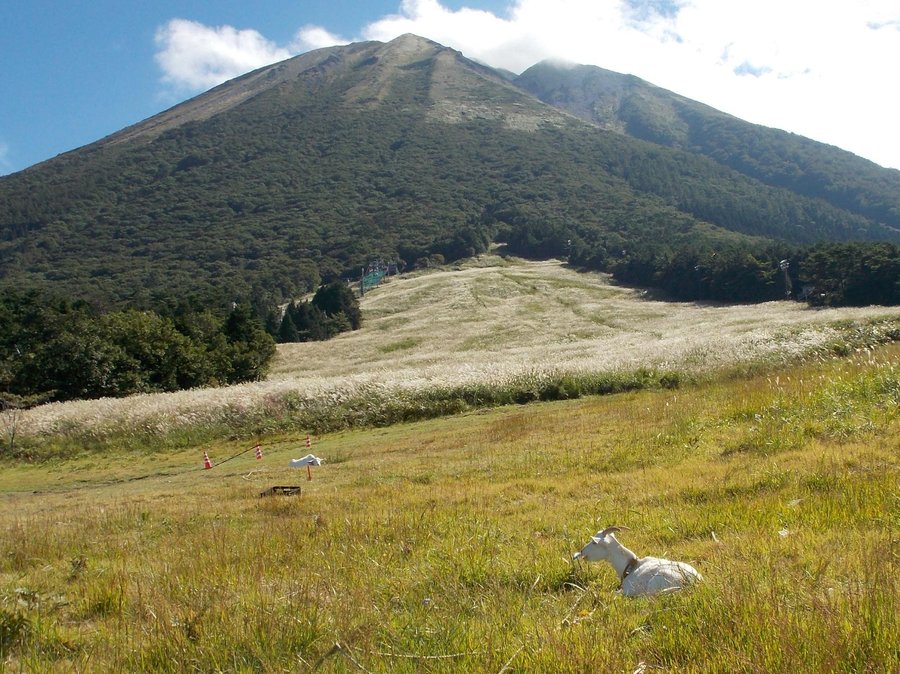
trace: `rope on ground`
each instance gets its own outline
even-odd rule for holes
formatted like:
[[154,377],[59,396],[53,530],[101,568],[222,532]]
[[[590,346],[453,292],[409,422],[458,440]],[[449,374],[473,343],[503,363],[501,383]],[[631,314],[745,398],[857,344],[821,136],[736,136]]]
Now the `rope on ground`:
[[[213,465],[213,469],[214,468],[223,464],[246,453],[255,449],[260,444],[258,443],[253,446],[246,449]],[[206,468],[202,468],[198,470],[207,470]]]

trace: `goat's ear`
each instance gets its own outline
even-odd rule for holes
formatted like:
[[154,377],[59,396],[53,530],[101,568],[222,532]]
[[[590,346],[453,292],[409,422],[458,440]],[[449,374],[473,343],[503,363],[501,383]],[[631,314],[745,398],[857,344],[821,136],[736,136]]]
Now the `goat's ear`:
[[591,538],[591,542],[595,544],[599,544],[602,543],[603,539],[602,537],[592,536]]

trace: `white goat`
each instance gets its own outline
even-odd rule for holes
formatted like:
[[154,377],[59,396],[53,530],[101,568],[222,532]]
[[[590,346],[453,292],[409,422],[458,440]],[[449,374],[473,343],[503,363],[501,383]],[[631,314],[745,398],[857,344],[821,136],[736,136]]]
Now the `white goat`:
[[582,559],[588,561],[608,561],[615,569],[620,579],[622,593],[629,597],[652,595],[661,592],[676,591],[693,582],[702,580],[701,576],[690,564],[653,557],[639,558],[615,538],[614,532],[628,529],[624,527],[612,526],[601,531],[579,552],[574,553],[573,560]]

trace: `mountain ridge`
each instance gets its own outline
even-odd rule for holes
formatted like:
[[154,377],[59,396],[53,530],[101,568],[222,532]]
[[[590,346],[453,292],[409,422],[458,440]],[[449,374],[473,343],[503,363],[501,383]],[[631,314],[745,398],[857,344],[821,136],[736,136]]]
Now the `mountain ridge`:
[[[883,167],[845,150],[778,129],[753,124],[630,75],[624,75],[595,66],[545,60],[524,71],[514,82],[542,100],[603,128],[659,144],[699,154],[772,186],[785,187],[810,197],[821,198],[840,208],[850,207],[900,230],[900,171]],[[849,204],[846,193],[849,189],[865,196]],[[839,174],[833,168],[835,164],[843,166]]]
[[[284,82],[310,68],[320,67],[334,57],[339,58],[345,47],[336,46],[318,49],[272,64],[261,67],[220,84],[185,101],[181,102],[146,119],[123,128],[86,145],[66,152],[35,165],[37,166],[80,151],[87,151],[140,139],[151,140],[167,131],[187,123],[204,121],[225,112],[273,86]],[[362,48],[372,42],[353,43],[348,46]]]
[[544,255],[586,250],[600,267],[637,250],[667,250],[680,246],[759,246],[778,238],[793,242],[859,239],[900,241],[900,231],[886,222],[753,178],[709,156],[607,130],[566,110],[549,105],[502,74],[426,38],[406,34],[388,43],[370,42],[322,49],[253,71],[87,146],[0,180],[0,285],[55,289],[102,303],[155,306],[174,296],[205,301],[241,297],[271,304],[307,292],[323,280],[350,275],[376,258],[414,265],[439,256],[452,259],[483,251],[492,240],[509,240]]

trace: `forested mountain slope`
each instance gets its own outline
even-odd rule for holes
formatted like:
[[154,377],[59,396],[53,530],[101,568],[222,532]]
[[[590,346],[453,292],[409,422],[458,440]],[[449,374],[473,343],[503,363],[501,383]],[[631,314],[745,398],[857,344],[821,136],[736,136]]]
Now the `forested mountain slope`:
[[651,84],[634,76],[624,75],[593,66],[544,61],[530,68],[514,80],[516,84],[544,101],[603,127],[666,146],[683,149],[709,157],[735,170],[773,186],[785,188],[798,194],[823,199],[838,208],[860,214],[894,229],[900,229],[900,171],[884,168],[844,150],[780,130],[752,124]]
[[602,129],[538,100],[496,72],[433,42],[409,34],[386,44],[371,42],[315,51],[251,73],[96,143],[0,180],[0,287],[37,288],[87,299],[103,306],[155,307],[177,301],[223,305],[245,298],[257,306],[275,304],[314,288],[323,280],[354,274],[371,259],[396,260],[402,266],[435,256],[453,259],[484,250],[491,240],[513,240],[547,254],[564,254],[571,246],[587,252],[599,265],[647,248],[674,249],[686,245],[726,246],[777,239],[800,243],[828,240],[900,240],[897,229],[878,214],[761,181],[708,157]]

